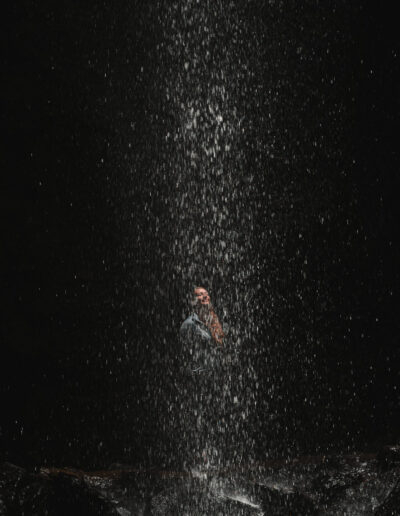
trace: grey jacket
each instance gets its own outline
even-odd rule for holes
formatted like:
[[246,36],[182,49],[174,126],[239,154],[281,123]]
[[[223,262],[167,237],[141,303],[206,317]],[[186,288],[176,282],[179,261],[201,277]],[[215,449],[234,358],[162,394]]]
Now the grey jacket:
[[196,313],[192,313],[182,324],[180,330],[180,337],[183,349],[183,353],[185,364],[184,368],[189,374],[194,375],[216,372],[219,368],[221,360],[221,350],[215,343],[207,326],[201,321]]

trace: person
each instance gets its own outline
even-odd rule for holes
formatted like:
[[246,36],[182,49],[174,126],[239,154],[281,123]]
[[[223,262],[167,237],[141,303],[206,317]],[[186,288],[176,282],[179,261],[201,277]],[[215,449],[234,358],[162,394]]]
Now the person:
[[180,336],[182,341],[189,345],[189,350],[192,356],[192,363],[193,367],[192,372],[212,369],[216,365],[212,360],[217,354],[215,350],[223,347],[223,340],[225,336],[220,322],[211,303],[210,297],[206,289],[202,287],[195,287],[193,293],[189,302],[193,309],[192,313],[182,324],[180,330]]
[[206,466],[210,463],[218,461],[218,453],[222,446],[224,427],[224,362],[226,347],[224,341],[225,335],[218,317],[211,302],[209,294],[205,288],[198,286],[191,291],[189,302],[193,311],[182,324],[180,328],[180,339],[182,344],[183,378],[184,384],[181,417],[183,426],[183,433],[186,439],[186,462],[194,462],[200,466]]

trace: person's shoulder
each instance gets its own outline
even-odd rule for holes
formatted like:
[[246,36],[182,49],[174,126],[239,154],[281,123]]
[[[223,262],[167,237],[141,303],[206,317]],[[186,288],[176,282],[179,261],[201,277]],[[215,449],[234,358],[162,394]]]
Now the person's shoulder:
[[193,329],[195,325],[194,316],[193,314],[192,314],[184,320],[180,328],[180,332],[182,333],[187,331]]

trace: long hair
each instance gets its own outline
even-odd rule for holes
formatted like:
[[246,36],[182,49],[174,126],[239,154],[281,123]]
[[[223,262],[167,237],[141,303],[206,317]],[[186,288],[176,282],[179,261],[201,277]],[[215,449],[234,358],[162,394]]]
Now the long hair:
[[211,308],[210,311],[210,321],[207,325],[209,329],[214,340],[218,345],[223,346],[223,339],[225,335],[222,328],[221,324],[213,308]]
[[[211,334],[213,339],[218,345],[223,346],[223,339],[225,335],[223,331],[222,326],[216,313],[212,305],[211,304],[207,316],[203,322],[205,323],[209,330]],[[197,305],[197,298],[195,294],[195,291],[200,288],[204,288],[205,287],[195,286],[192,290],[189,296],[189,303],[194,310]]]

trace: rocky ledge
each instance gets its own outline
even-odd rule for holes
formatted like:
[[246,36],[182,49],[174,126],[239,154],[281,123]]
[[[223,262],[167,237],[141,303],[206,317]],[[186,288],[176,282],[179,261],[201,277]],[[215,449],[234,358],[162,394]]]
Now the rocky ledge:
[[60,516],[82,513],[86,516],[189,515],[260,515],[304,516],[309,515],[400,516],[400,446],[387,446],[377,454],[362,454],[327,456],[308,456],[289,461],[269,461],[242,467],[185,472],[137,469],[128,466],[115,465],[108,470],[89,472],[64,468],[44,468],[33,472],[9,463],[3,463],[0,467],[0,515]]

